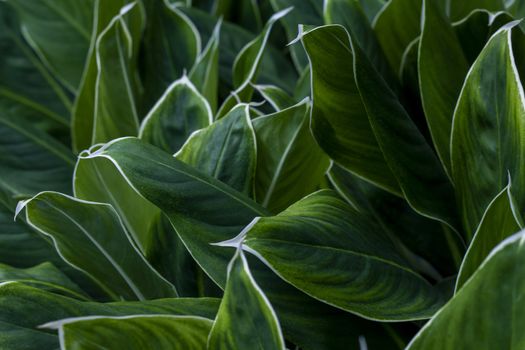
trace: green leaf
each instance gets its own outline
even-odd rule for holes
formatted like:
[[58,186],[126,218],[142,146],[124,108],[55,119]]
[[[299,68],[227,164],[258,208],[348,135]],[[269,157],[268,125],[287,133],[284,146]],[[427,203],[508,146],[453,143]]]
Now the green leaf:
[[213,117],[210,106],[206,100],[196,89],[187,76],[183,76],[182,78],[174,82],[166,91],[142,122],[139,134],[141,139],[158,147],[170,153],[174,153],[178,151],[192,133],[211,124]]
[[[113,141],[92,155],[93,158],[105,158],[112,161],[125,179],[131,183],[142,195],[163,210],[169,217],[178,234],[194,258],[210,277],[220,286],[225,286],[227,265],[234,253],[230,250],[210,244],[231,238],[241,231],[254,217],[268,214],[264,209],[246,197],[220,182],[195,170],[155,147],[145,144],[134,138]],[[312,350],[321,348],[338,349],[347,349],[349,343],[354,342],[362,334],[373,339],[373,343],[388,348],[392,346],[392,337],[381,327],[330,307],[307,296],[275,276],[271,271],[255,259],[251,265],[255,277],[276,310],[280,320],[286,337],[306,350]],[[323,338],[317,335],[324,334]]]
[[256,162],[256,146],[255,135],[249,113],[249,104],[239,104],[230,111],[221,119],[207,127],[192,134],[180,151],[175,154],[176,158],[190,165],[204,173],[227,184],[238,191],[250,196],[253,192]]
[[462,1],[449,1],[447,10],[450,18],[454,21],[459,20],[469,15],[473,10],[480,9],[484,9],[490,11],[501,11],[505,10],[504,0],[466,0]]
[[71,105],[70,97],[64,91],[60,85],[51,75],[47,69],[38,59],[31,49],[25,42],[20,31],[20,26],[15,11],[3,1],[0,5],[0,45],[2,53],[0,57],[0,110],[2,114],[10,114],[29,121],[38,128],[51,134],[59,139],[67,139],[69,123],[68,116]]
[[[269,0],[275,12],[276,11],[281,11],[287,8],[293,7],[293,10],[287,16],[282,18],[281,21],[285,29],[288,41],[291,41],[298,36],[298,27],[300,24],[319,25],[323,24],[323,18],[322,14],[323,10],[323,2],[319,0]],[[298,45],[293,45],[290,47],[291,51],[291,56],[298,71],[302,71],[308,64],[308,59],[303,49]]]
[[191,21],[179,8],[171,6],[167,0],[144,0],[144,5],[146,10],[147,20],[143,41],[141,67],[145,93],[144,110],[150,109],[153,105],[173,82],[182,76],[185,69],[189,70],[195,63],[201,50],[201,39],[199,33]]
[[189,74],[189,78],[195,85],[198,91],[200,91],[209,103],[213,114],[217,112],[218,104],[219,74],[219,52],[220,34],[222,23],[219,19],[214,29],[212,35],[203,51],[200,53],[195,64]]
[[436,6],[432,0],[424,0],[424,8],[423,26],[419,46],[418,69],[421,98],[429,128],[438,154],[446,170],[450,173],[450,142],[453,116],[456,103],[469,67],[458,39],[452,27]]
[[491,250],[506,238],[523,229],[523,223],[511,191],[510,183],[506,188],[499,193],[491,202],[487,208],[476,231],[459,271],[456,283],[456,292],[460,289],[476,271],[488,255],[490,254]]
[[161,274],[175,285],[179,295],[196,295],[195,275],[196,267],[194,262],[168,221],[159,209],[137,193],[121,175],[109,160],[104,158],[88,158],[92,151],[86,151],[80,154],[75,171],[74,182],[74,193],[77,198],[95,202],[99,202],[111,204],[118,214],[137,247],[146,258]]
[[221,245],[232,245],[241,240],[246,250],[253,253],[268,264],[282,278],[304,292],[322,301],[363,317],[376,320],[411,320],[429,318],[445,303],[441,296],[428,282],[408,267],[380,227],[374,225],[330,191],[320,191],[306,197],[278,215],[273,217],[256,219],[236,238]]
[[295,104],[295,99],[285,91],[278,87],[273,85],[254,85],[255,90],[271,105],[273,109],[277,112],[292,106]]
[[20,0],[7,0],[16,9],[20,17],[23,33],[26,39],[41,59],[71,91],[76,91],[80,82],[90,44],[93,28],[94,6],[94,0],[77,1],[73,0],[38,0],[34,1]]
[[354,71],[352,66],[353,56],[346,31],[340,26],[324,26],[304,33],[301,40],[310,59],[313,104],[311,126],[313,135],[320,146],[329,157],[346,168],[379,186],[395,193],[400,193],[397,181],[386,162],[375,136],[369,121],[366,109],[362,102],[360,93],[356,85]]
[[38,289],[16,282],[0,283],[0,304],[2,311],[0,315],[0,347],[10,349],[24,348],[29,350],[54,349],[59,347],[59,340],[57,336],[37,327],[49,322],[67,318],[96,315],[103,316],[121,316],[141,314],[160,315],[193,315],[213,319],[219,306],[219,300],[210,298],[176,298],[136,302],[97,303],[80,301]]
[[86,64],[78,90],[72,113],[71,128],[73,150],[76,152],[89,148],[92,141],[92,134],[95,111],[95,104],[96,86],[98,74],[98,69],[96,55],[96,46],[100,35],[107,27],[113,19],[128,2],[130,0],[119,0],[105,1],[97,0],[95,3],[95,12],[93,28],[93,34],[91,40],[89,53],[86,60]]
[[123,348],[131,350],[135,349],[140,350],[146,347],[154,349],[184,348],[190,350],[200,350],[206,348],[208,336],[213,322],[209,319],[193,316],[151,315],[135,315],[120,317],[103,317],[99,316],[68,319],[50,323],[43,326],[52,329],[58,329],[60,336],[60,344],[63,349],[70,348],[81,349],[110,348],[114,349]]
[[315,142],[310,132],[309,123],[309,101],[305,100],[294,106],[276,113],[256,118],[253,122],[257,141],[257,167],[255,188],[257,201],[274,213],[280,212],[296,201],[316,190],[328,168],[329,160],[322,152]]
[[361,4],[361,5],[369,20],[372,23],[377,15],[379,14],[382,9],[386,4],[389,1],[385,0],[360,0]]
[[422,10],[422,0],[391,0],[380,11],[375,18],[372,25],[377,36],[377,38],[390,65],[391,69],[395,72],[399,72],[401,68],[402,57],[405,50],[414,39],[420,34],[421,24],[420,18]]
[[[511,39],[512,33],[520,29],[512,30],[517,22],[512,22],[501,28],[489,41],[470,70],[461,93],[454,115],[451,146],[452,172],[467,239],[471,239],[488,204],[506,185],[508,176],[514,180],[513,186],[519,208],[523,208],[524,175],[520,165],[525,156],[525,126],[525,98],[513,54]],[[523,41],[523,36],[517,38]]]
[[228,277],[223,298],[215,321],[209,337],[208,349],[212,350],[241,349],[254,349],[269,350],[284,349],[284,341],[276,315],[270,303],[252,276],[246,259],[239,249],[228,266]]
[[220,118],[227,114],[239,102],[250,102],[253,92],[253,87],[251,83],[256,81],[260,68],[263,54],[266,48],[267,43],[273,27],[276,22],[288,14],[292,10],[289,8],[276,13],[269,19],[261,33],[254,39],[244,46],[237,56],[233,64],[233,85],[235,90],[231,92],[218,111],[216,119]]
[[51,291],[58,294],[62,294],[71,297],[84,300],[89,300],[81,289],[62,272],[49,262],[45,262],[33,267],[24,269],[16,268],[4,264],[0,264],[0,282],[16,281],[42,289]]
[[175,296],[176,292],[173,286],[159,275],[146,261],[131,241],[118,215],[111,205],[84,201],[80,200],[55,192],[43,192],[30,199],[20,203],[17,212],[26,209],[26,222],[44,235],[50,237],[62,258],[74,267],[84,272],[100,285],[115,300],[125,299],[138,300]]
[[525,322],[522,311],[523,307],[525,288],[523,277],[523,268],[525,264],[525,256],[524,247],[525,233],[521,232],[508,238],[493,249],[484,262],[447,305],[440,310],[421,330],[408,346],[406,350],[463,349],[467,350],[482,349],[510,349],[515,350],[523,348],[525,341],[524,334],[518,331]]
[[140,38],[142,23],[140,8],[136,3],[122,8],[119,15],[115,16],[106,29],[101,32],[96,44],[96,60],[98,69],[95,90],[93,125],[91,144],[105,142],[121,136],[137,135],[139,124],[139,116],[137,110],[137,91],[138,87],[134,70],[136,64],[138,43]]

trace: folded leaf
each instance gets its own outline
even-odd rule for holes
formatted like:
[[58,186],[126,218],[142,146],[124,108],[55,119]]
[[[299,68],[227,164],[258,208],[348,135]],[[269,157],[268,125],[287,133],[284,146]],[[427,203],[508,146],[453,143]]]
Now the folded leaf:
[[54,349],[59,347],[59,338],[45,329],[37,328],[46,323],[66,318],[96,315],[103,316],[123,316],[140,314],[145,315],[193,315],[213,319],[219,306],[219,300],[210,298],[181,298],[134,302],[97,303],[80,301],[24,285],[18,282],[0,283],[0,305],[2,309],[0,316],[0,326],[2,330],[0,334],[0,346],[4,348],[16,348],[24,344],[28,350]]
[[184,348],[190,350],[200,350],[206,348],[208,336],[212,323],[209,319],[193,316],[149,315],[135,315],[122,317],[99,317],[101,316],[68,319],[47,324],[43,327],[54,329],[58,329],[61,348],[77,348],[81,349],[109,347],[113,349],[122,348],[131,350],[135,349],[140,350],[146,347],[154,349]]
[[38,0],[34,1],[20,0],[11,0],[7,2],[14,7],[20,16],[23,32],[28,41],[39,56],[71,91],[76,91],[80,82],[90,44],[93,29],[94,6],[95,0],[78,1],[74,0]]
[[284,349],[284,341],[276,315],[270,303],[252,276],[246,259],[242,251],[238,250],[228,267],[228,277],[223,298],[215,321],[209,337],[208,349],[212,350],[241,349],[252,349],[271,350]]
[[17,212],[25,208],[27,223],[46,236],[50,237],[62,258],[74,267],[84,272],[100,285],[115,300],[125,299],[140,300],[164,297],[176,296],[176,292],[173,286],[159,275],[148,263],[133,244],[120,219],[111,205],[78,200],[56,192],[42,192],[31,199],[20,203]]
[[[517,35],[518,28],[514,29],[516,23],[512,22],[500,29],[489,41],[470,70],[461,93],[455,112],[453,124],[451,146],[452,172],[467,239],[471,239],[484,211],[492,199],[506,186],[508,176],[513,179],[513,191],[518,201],[518,208],[523,208],[523,194],[525,190],[525,179],[521,165],[525,157],[525,98],[514,58],[511,37],[514,31]],[[525,40],[520,35],[517,40]]]
[[523,229],[523,223],[511,191],[510,183],[506,188],[495,197],[489,205],[483,216],[465,256],[457,277],[456,286],[456,293],[475,272],[492,250],[496,246],[506,238]]
[[223,244],[228,245],[242,239],[244,248],[261,258],[282,278],[306,293],[322,301],[369,319],[380,320],[406,320],[430,318],[444,302],[440,295],[426,280],[410,269],[406,263],[397,253],[395,248],[379,226],[374,225],[330,191],[319,191],[296,203],[275,217],[257,219],[238,237],[232,241]]
[[142,19],[139,5],[132,4],[123,8],[120,12],[101,33],[95,46],[97,67],[97,77],[95,85],[95,93],[92,138],[91,144],[95,144],[108,141],[121,136],[138,135],[139,117],[137,110],[137,91],[138,87],[134,70],[136,66],[137,53],[142,27]]
[[497,246],[489,255],[478,269],[446,306],[441,310],[425,325],[408,346],[406,350],[461,349],[469,350],[480,349],[497,349],[501,348],[515,350],[522,349],[525,342],[524,334],[518,331],[525,323],[523,311],[525,296],[525,284],[522,277],[525,264],[525,234],[523,231],[508,238]]
[[157,101],[172,82],[181,77],[185,69],[189,70],[194,64],[201,50],[201,38],[196,28],[189,18],[181,12],[179,8],[171,6],[168,0],[144,0],[144,6],[146,10],[147,21],[143,41],[141,68],[145,94],[143,109],[147,111]]
[[142,123],[139,134],[140,138],[170,153],[174,153],[178,151],[192,133],[209,125],[212,121],[213,117],[211,108],[207,101],[197,90],[187,76],[183,76],[182,78],[176,81],[170,86],[148,114]]
[[456,103],[469,67],[458,39],[451,26],[432,0],[425,0],[422,32],[419,44],[418,70],[422,102],[429,128],[438,154],[446,170],[450,173],[450,141],[452,125],[452,120]]
[[328,159],[317,145],[310,132],[309,123],[309,101],[305,100],[294,106],[273,114],[259,117],[253,121],[257,142],[257,167],[255,188],[257,201],[273,212],[279,212],[303,197],[317,189],[328,167]]
[[276,86],[270,85],[254,85],[254,87],[259,94],[272,106],[275,111],[279,111],[290,107],[295,104],[295,100],[285,91]]
[[230,111],[221,119],[209,126],[192,134],[180,151],[175,154],[176,158],[194,167],[202,172],[227,184],[238,191],[250,196],[253,192],[256,161],[256,149],[255,136],[249,113],[249,104],[239,104]]

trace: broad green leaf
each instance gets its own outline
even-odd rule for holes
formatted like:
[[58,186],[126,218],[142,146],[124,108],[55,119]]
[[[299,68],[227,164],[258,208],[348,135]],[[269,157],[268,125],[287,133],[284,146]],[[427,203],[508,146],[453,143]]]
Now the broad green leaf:
[[261,11],[260,9],[261,5],[261,1],[255,0],[238,0],[234,2],[230,0],[228,1],[236,6],[233,6],[234,11],[233,16],[238,24],[252,32],[257,33],[261,31],[263,26]]
[[139,116],[137,110],[137,83],[134,70],[136,66],[138,42],[140,38],[142,23],[142,13],[138,4],[134,3],[123,8],[118,15],[113,18],[107,28],[103,30],[98,39],[95,47],[98,72],[95,85],[95,93],[92,138],[91,144],[106,142],[121,136],[137,135],[139,124]]
[[109,160],[102,158],[88,158],[92,150],[81,153],[75,169],[74,184],[74,193],[77,198],[95,202],[99,202],[111,204],[118,214],[130,235],[141,252],[146,258],[163,276],[174,284],[181,296],[196,295],[195,275],[196,267],[194,262],[168,221],[158,208],[138,194],[122,176]]
[[406,350],[462,349],[466,350],[483,349],[508,349],[515,350],[522,349],[525,342],[524,334],[519,331],[525,323],[523,309],[525,286],[523,278],[523,268],[525,264],[525,235],[523,231],[508,238],[492,250],[490,254],[479,268],[452,299],[425,325],[408,346]]
[[74,267],[84,272],[92,278],[115,300],[125,299],[138,300],[175,296],[176,292],[173,286],[159,275],[148,263],[133,244],[116,212],[111,205],[80,200],[55,192],[43,192],[30,199],[20,203],[17,212],[26,209],[25,215],[27,223],[46,236],[50,237],[62,258]]
[[196,87],[206,99],[209,103],[213,114],[216,113],[218,106],[219,74],[219,55],[220,33],[222,22],[220,19],[214,28],[213,33],[206,46],[197,58],[197,60],[189,74],[189,79],[194,83]]
[[[276,11],[280,11],[293,6],[293,10],[285,17],[283,17],[281,21],[285,29],[288,41],[291,41],[299,35],[298,28],[299,24],[318,25],[323,24],[323,18],[322,14],[323,10],[323,0],[269,0],[275,12]],[[290,48],[293,61],[298,71],[302,71],[308,64],[308,60],[304,52],[303,48],[298,45],[292,45]]]
[[[525,159],[525,98],[513,54],[511,39],[512,33],[520,29],[513,30],[517,22],[512,22],[501,28],[489,41],[470,70],[468,74],[455,111],[453,124],[451,146],[452,172],[467,239],[471,239],[489,202],[506,186],[508,176],[513,180],[513,191],[518,201],[518,208],[523,208],[524,175],[521,165]],[[521,35],[517,39],[524,40]]]
[[250,102],[254,90],[251,83],[255,83],[259,72],[263,55],[274,24],[281,18],[287,15],[292,10],[288,8],[274,14],[267,22],[262,32],[254,39],[244,46],[235,59],[233,66],[233,87],[235,88],[225,100],[217,113],[217,119],[221,118],[229,112],[239,102]]
[[0,264],[0,282],[16,281],[42,289],[51,291],[56,293],[83,300],[88,300],[83,291],[62,272],[52,264],[47,262],[32,267],[23,269],[19,268],[15,268],[4,264]]
[[45,189],[62,191],[67,193],[71,192],[70,186],[70,180],[74,163],[73,155],[67,148],[44,132],[37,129],[28,122],[18,117],[0,113],[0,188],[7,192],[10,196],[27,197]]
[[94,0],[7,0],[17,11],[20,17],[24,36],[41,59],[71,91],[75,91],[79,85],[90,45],[93,28],[94,6]]
[[448,9],[447,7],[448,14],[452,21],[456,21],[461,19],[469,15],[473,10],[480,9],[484,9],[490,11],[500,11],[505,10],[504,0],[464,0],[460,1],[448,1]]
[[98,316],[68,319],[46,324],[44,327],[52,329],[58,329],[61,348],[66,349],[98,349],[102,348],[140,350],[147,348],[154,349],[177,349],[200,350],[206,348],[208,336],[213,322],[209,319],[193,316],[151,315],[134,315],[121,317],[106,317]]
[[432,0],[424,0],[424,8],[422,33],[419,45],[418,69],[421,98],[426,117],[436,150],[446,170],[450,173],[450,142],[453,116],[456,103],[469,67],[458,39],[452,27],[444,16],[436,6]]
[[29,121],[38,128],[47,132],[58,138],[63,139],[69,134],[69,124],[68,115],[71,104],[69,97],[25,42],[20,31],[20,26],[15,12],[8,4],[1,2],[0,7],[0,49],[2,53],[0,57],[0,110],[2,114],[6,113]]
[[102,303],[80,301],[14,282],[0,284],[0,304],[2,311],[0,315],[0,326],[2,330],[0,334],[0,348],[13,349],[21,348],[31,350],[54,349],[59,347],[59,337],[38,327],[46,323],[67,318],[96,315],[103,316],[121,316],[141,314],[160,315],[193,315],[213,319],[219,306],[219,300],[210,298],[181,298],[163,299],[150,301]]
[[149,110],[171,84],[183,75],[184,69],[189,70],[194,65],[201,50],[201,38],[193,23],[178,7],[171,6],[167,0],[143,0],[146,11],[147,21],[143,40],[141,68],[144,85],[145,97],[143,106],[145,111]]
[[78,90],[72,113],[71,127],[72,143],[74,152],[78,152],[91,147],[94,116],[95,112],[95,100],[98,69],[96,55],[96,47],[100,33],[105,30],[112,20],[130,0],[115,0],[109,1],[95,0],[93,32],[88,56],[86,60],[86,64]]
[[256,161],[256,144],[255,135],[249,113],[249,104],[239,104],[230,111],[221,119],[207,127],[192,134],[180,151],[175,154],[176,158],[208,175],[217,179],[237,190],[249,196],[253,195]]
[[277,112],[290,107],[295,104],[295,100],[287,92],[276,86],[272,85],[254,85],[254,87],[259,94],[271,105],[273,109]]
[[[268,214],[264,209],[246,197],[220,182],[197,171],[158,149],[132,137],[111,142],[91,156],[95,158],[105,158],[111,160],[122,174],[142,195],[163,210],[169,217],[177,232],[192,255],[214,281],[224,287],[226,280],[227,265],[233,255],[233,251],[210,244],[229,239],[241,231],[254,217]],[[364,335],[374,340],[373,342],[387,348],[392,347],[392,337],[381,327],[374,323],[368,322],[314,300],[285,283],[255,258],[250,264],[255,277],[276,310],[286,337],[306,350],[325,348],[334,349],[348,349],[348,344],[354,343],[359,335]]]
[[460,289],[475,272],[489,254],[491,250],[506,238],[521,230],[524,226],[519,211],[515,206],[515,201],[512,195],[510,183],[506,188],[499,193],[491,202],[487,208],[476,231],[465,256],[457,277],[456,286],[456,292]]
[[421,24],[420,19],[422,7],[422,0],[390,0],[382,9],[375,18],[372,24],[378,40],[389,63],[391,68],[395,72],[399,72],[403,53],[408,46],[420,33]]
[[353,67],[353,56],[346,31],[342,27],[336,26],[316,28],[303,34],[301,40],[310,59],[313,104],[311,126],[314,137],[320,146],[329,157],[346,168],[377,185],[395,193],[401,193],[397,181],[386,162],[375,136],[369,121],[366,109],[362,102],[360,93],[355,82],[355,77]]
[[417,214],[404,200],[368,183],[333,163],[328,173],[328,177],[334,188],[345,200],[362,214],[368,216],[369,220],[379,223],[384,230],[389,233],[391,239],[395,242],[399,252],[411,265],[416,270],[435,280],[440,280],[444,276],[455,275],[461,263],[465,248],[461,236],[444,225]]
[[376,320],[409,320],[429,318],[445,302],[440,294],[424,279],[408,267],[380,227],[373,224],[330,191],[320,191],[306,197],[274,217],[256,219],[235,239],[221,244],[230,245],[242,240],[244,249],[254,254],[264,261],[282,278],[304,292],[322,301],[363,317]]
[[359,0],[326,0],[324,6],[324,18],[326,24],[340,24],[344,26],[362,48],[378,71],[381,72],[387,81],[394,85],[395,77],[389,66],[385,56],[369,21],[365,13]]
[[192,133],[211,124],[213,117],[211,108],[207,101],[197,90],[187,76],[183,76],[181,79],[177,80],[170,86],[148,114],[142,123],[140,128],[139,137],[145,141],[154,145],[172,154],[178,151]]
[[329,160],[322,152],[311,135],[309,125],[309,116],[310,108],[309,101],[305,100],[296,105],[276,113],[256,118],[253,122],[257,141],[257,166],[255,187],[257,201],[273,212],[277,213],[285,209],[296,201],[316,190],[328,168]]
[[223,299],[209,337],[208,349],[213,350],[241,349],[284,350],[284,341],[276,315],[270,303],[252,276],[246,258],[239,249],[228,266],[228,276]]

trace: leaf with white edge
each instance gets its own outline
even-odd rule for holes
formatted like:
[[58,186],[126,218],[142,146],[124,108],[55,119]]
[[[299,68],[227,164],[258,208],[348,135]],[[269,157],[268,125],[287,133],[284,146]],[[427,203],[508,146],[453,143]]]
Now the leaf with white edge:
[[9,266],[4,264],[0,264],[0,282],[16,281],[45,290],[82,300],[89,300],[89,299],[82,290],[61,271],[48,261],[35,266],[23,269]]
[[284,341],[277,317],[270,303],[252,276],[246,258],[239,249],[228,266],[228,276],[224,295],[216,318],[209,336],[208,349],[215,350],[259,349],[264,350],[284,350]]
[[423,26],[419,46],[418,65],[420,94],[428,125],[437,152],[446,170],[450,173],[450,143],[453,114],[469,66],[462,49],[461,44],[449,22],[435,5],[433,0],[424,0],[423,12]]
[[95,46],[98,72],[95,87],[95,101],[93,121],[92,139],[91,144],[95,144],[108,141],[123,136],[137,135],[139,126],[139,116],[137,110],[138,83],[133,70],[136,66],[138,44],[142,28],[142,16],[141,9],[136,2],[123,8],[118,15],[114,17],[106,29],[100,35]]
[[370,124],[366,109],[362,102],[360,93],[355,82],[355,77],[352,63],[354,58],[348,42],[348,35],[343,27],[334,25],[317,28],[302,34],[301,40],[310,59],[313,105],[311,115],[311,126],[313,135],[320,146],[329,157],[349,170],[383,188],[397,194],[401,193],[397,181],[387,164]]
[[94,12],[94,0],[85,0],[81,1],[73,0],[8,0],[7,2],[15,8],[20,16],[21,24],[25,38],[42,60],[71,91],[76,91],[80,82],[91,40]]
[[525,342],[525,334],[519,331],[525,324],[525,315],[522,311],[525,306],[525,282],[523,278],[525,263],[525,232],[521,231],[503,241],[495,248],[491,252],[478,269],[451,300],[421,329],[408,346],[406,350],[424,350],[461,349],[467,350],[490,349],[504,349],[517,350],[522,349]]
[[467,16],[474,10],[479,9],[483,9],[494,12],[501,11],[505,11],[505,0],[463,0],[461,1],[449,1],[448,4],[447,13],[452,21],[456,21],[461,19]]
[[264,85],[254,85],[254,87],[259,94],[271,105],[276,112],[277,112],[292,106],[295,104],[295,100],[287,92],[276,86],[272,85]]
[[387,4],[388,0],[360,0],[362,7],[368,18],[371,23],[374,21],[375,17],[379,14],[383,7]]
[[145,141],[158,147],[169,153],[174,153],[179,151],[190,135],[196,131],[206,127],[211,124],[213,116],[210,106],[206,100],[197,90],[187,76],[183,76],[181,79],[177,80],[170,86],[148,114],[142,123],[140,128],[139,137]]
[[419,36],[421,27],[420,21],[422,6],[422,0],[391,0],[385,5],[377,15],[372,24],[374,31],[392,70],[398,74],[401,67],[402,57],[405,50],[414,39]]
[[524,207],[525,175],[522,165],[525,161],[525,97],[513,54],[512,37],[515,32],[517,40],[525,40],[524,36],[520,34],[515,22],[510,22],[493,35],[469,71],[454,114],[451,145],[452,173],[467,239],[471,239],[489,203],[507,184],[507,180],[510,175],[518,209]]
[[118,0],[106,1],[96,0],[94,11],[95,12],[92,37],[88,56],[86,60],[86,64],[78,90],[73,108],[72,115],[71,125],[72,145],[75,152],[79,152],[91,146],[93,125],[95,110],[95,102],[96,86],[98,71],[96,56],[96,47],[98,39],[103,30],[108,26],[114,17],[118,15],[120,11],[130,0]]
[[75,198],[91,201],[111,204],[118,214],[137,247],[150,263],[166,278],[173,283],[181,296],[194,295],[196,290],[195,281],[196,265],[168,221],[159,209],[137,193],[120,174],[110,161],[104,158],[90,158],[89,155],[98,147],[91,147],[93,149],[80,153],[75,170],[73,181]]
[[257,143],[257,166],[255,186],[257,201],[274,213],[280,212],[298,200],[316,190],[329,166],[329,160],[316,143],[310,132],[309,121],[310,103],[306,99],[300,103],[276,113],[259,117],[253,120]]
[[[219,181],[203,174],[155,147],[144,143],[134,137],[112,141],[90,157],[110,159],[121,173],[144,197],[156,205],[169,217],[178,234],[194,258],[208,275],[220,286],[225,287],[227,266],[234,251],[211,244],[229,239],[237,234],[257,216],[268,215],[266,210],[245,196]],[[286,337],[305,350],[315,350],[320,348],[345,349],[361,334],[369,335],[375,343],[387,348],[392,346],[392,335],[376,324],[364,320],[315,300],[281,280],[258,260],[254,258],[250,262],[253,274],[276,310]],[[322,332],[325,336],[319,337],[317,332]]]
[[174,298],[136,302],[120,302],[106,303],[81,301],[15,282],[0,283],[0,306],[2,310],[0,314],[0,347],[6,349],[15,349],[22,348],[28,350],[59,349],[59,338],[46,329],[38,328],[43,324],[63,319],[98,315],[99,316],[154,315],[193,315],[210,319],[214,319],[221,300],[212,298]]
[[491,202],[487,208],[475,233],[471,243],[463,259],[463,262],[459,271],[456,283],[456,293],[476,271],[486,257],[490,254],[491,250],[506,238],[514,234],[523,228],[523,224],[522,219],[512,194],[512,188],[510,182]]
[[203,173],[222,181],[238,191],[250,196],[253,192],[256,162],[256,146],[255,135],[250,117],[248,104],[239,104],[222,118],[206,128],[193,133],[175,157],[199,170]]
[[205,318],[193,316],[151,315],[131,315],[133,316],[113,317],[96,316],[67,319],[49,323],[41,327],[53,329],[58,329],[61,349],[102,349],[100,348],[139,350],[147,348],[154,349],[178,349],[201,350],[206,348],[208,337],[213,321]]
[[214,29],[212,35],[202,53],[197,58],[197,60],[189,74],[189,79],[194,83],[196,87],[206,99],[209,103],[213,114],[217,111],[218,105],[219,73],[219,55],[220,33],[222,24],[222,20],[219,20]]
[[[293,6],[293,9],[289,15],[281,19],[281,22],[285,29],[288,42],[291,41],[298,36],[298,27],[300,24],[319,25],[323,24],[323,18],[322,14],[323,8],[323,1],[319,0],[270,0],[270,2],[274,11],[280,11]],[[297,70],[301,71],[308,66],[308,60],[302,48],[298,45],[293,45],[290,47],[291,55]]]
[[430,318],[445,302],[443,296],[423,278],[411,269],[396,251],[395,247],[380,227],[369,220],[340,199],[331,191],[326,190],[317,192],[304,198],[276,216],[257,219],[235,239],[220,244],[229,246],[242,239],[243,249],[254,254],[271,267],[279,276],[299,289],[321,301],[366,318],[376,320],[412,320]]
[[201,41],[199,33],[189,18],[178,8],[170,5],[168,0],[143,0],[144,6],[146,11],[147,21],[143,39],[141,70],[144,85],[145,97],[143,106],[145,110],[149,110],[171,84],[183,75],[184,70],[190,70],[195,63],[201,50]]
[[84,272],[96,282],[114,299],[141,300],[177,296],[175,288],[155,271],[140,253],[132,242],[119,217],[111,205],[80,200],[55,192],[42,192],[31,199],[19,203],[17,213],[25,208],[25,216],[28,224],[46,236],[50,237],[61,257],[74,267]]
[[250,102],[254,90],[251,84],[255,82],[259,73],[262,57],[265,51],[270,34],[275,23],[286,15],[293,9],[289,8],[276,13],[269,19],[261,33],[254,39],[244,46],[235,59],[233,66],[233,85],[235,89],[225,100],[217,113],[216,120],[227,114],[239,102]]

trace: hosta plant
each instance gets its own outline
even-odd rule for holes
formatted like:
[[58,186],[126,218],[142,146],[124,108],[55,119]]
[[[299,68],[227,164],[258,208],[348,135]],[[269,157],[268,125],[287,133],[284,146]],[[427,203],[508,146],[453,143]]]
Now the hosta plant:
[[0,5],[0,349],[301,349],[306,350],[331,349],[525,349],[525,235],[522,216],[525,210],[525,27],[520,20],[525,14],[525,1],[517,0],[65,0],[1,0]]

